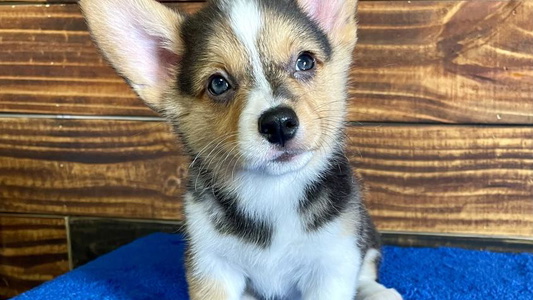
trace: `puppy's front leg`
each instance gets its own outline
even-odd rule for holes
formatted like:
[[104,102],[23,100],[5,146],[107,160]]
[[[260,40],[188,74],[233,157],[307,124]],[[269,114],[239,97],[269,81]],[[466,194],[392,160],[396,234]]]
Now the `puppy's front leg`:
[[189,290],[189,295],[191,300],[241,300],[245,289],[245,277],[231,268],[225,263],[212,258],[193,256],[187,253],[187,279]]
[[[348,276],[337,276],[328,278],[323,280],[322,283],[318,283],[313,287],[304,292],[303,300],[339,300],[354,299],[355,297],[357,288],[356,283],[356,276],[351,274]],[[351,279],[347,281],[348,277]]]
[[354,299],[356,294],[357,286],[357,281],[358,271],[357,264],[347,263],[343,263],[341,264],[332,264],[324,265],[320,268],[314,271],[308,283],[302,288],[303,294],[303,300],[341,300]]

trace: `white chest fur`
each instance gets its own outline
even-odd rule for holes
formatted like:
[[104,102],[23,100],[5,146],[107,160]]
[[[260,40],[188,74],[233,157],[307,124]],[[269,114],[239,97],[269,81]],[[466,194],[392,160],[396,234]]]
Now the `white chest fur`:
[[334,220],[316,231],[307,231],[298,212],[298,206],[305,189],[306,178],[298,177],[287,178],[251,176],[248,174],[240,179],[236,190],[239,196],[239,207],[255,220],[263,220],[272,225],[273,233],[268,247],[263,248],[244,241],[235,236],[222,234],[213,226],[209,212],[204,203],[192,200],[192,195],[186,195],[186,210],[188,221],[188,230],[199,260],[196,264],[202,273],[221,272],[230,282],[240,276],[244,276],[252,288],[263,297],[267,299],[299,299],[298,291],[319,283],[329,276],[328,272],[334,272],[347,266],[356,272],[361,260],[355,237],[346,234],[340,219]]

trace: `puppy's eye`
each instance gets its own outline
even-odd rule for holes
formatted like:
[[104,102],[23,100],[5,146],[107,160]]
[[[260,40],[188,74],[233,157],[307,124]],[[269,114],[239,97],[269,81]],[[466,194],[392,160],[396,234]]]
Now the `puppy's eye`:
[[307,71],[313,69],[315,66],[315,58],[309,53],[307,52],[303,52],[305,53],[300,54],[296,61],[296,70],[299,71]]
[[231,87],[229,83],[223,76],[219,75],[215,75],[211,77],[208,87],[209,92],[214,96],[218,96],[223,94],[231,88],[229,87]]

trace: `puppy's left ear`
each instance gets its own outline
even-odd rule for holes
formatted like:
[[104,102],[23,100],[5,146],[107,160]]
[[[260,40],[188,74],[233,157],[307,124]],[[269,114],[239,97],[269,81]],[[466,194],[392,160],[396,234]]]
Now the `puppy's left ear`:
[[298,4],[307,15],[320,26],[320,27],[330,38],[333,43],[338,46],[354,46],[357,39],[357,24],[356,20],[357,0],[297,0]]
[[160,110],[164,92],[169,90],[175,82],[175,75],[183,50],[183,44],[180,37],[180,29],[185,16],[153,0],[80,0],[80,6],[89,26],[92,37],[107,59],[113,66],[126,80],[134,90],[148,105],[156,110]]

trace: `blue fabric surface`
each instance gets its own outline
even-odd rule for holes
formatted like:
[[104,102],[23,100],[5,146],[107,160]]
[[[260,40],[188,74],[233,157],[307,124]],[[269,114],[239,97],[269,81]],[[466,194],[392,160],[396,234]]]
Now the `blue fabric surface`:
[[[497,253],[449,248],[405,248],[384,246],[384,261],[381,271],[381,281],[387,286],[396,288],[406,299],[492,299],[533,300],[533,255]],[[174,300],[187,299],[183,262],[184,242],[181,235],[163,234],[154,234],[136,241],[36,288],[15,298],[19,300],[59,300],[78,299],[121,300],[170,299]]]

